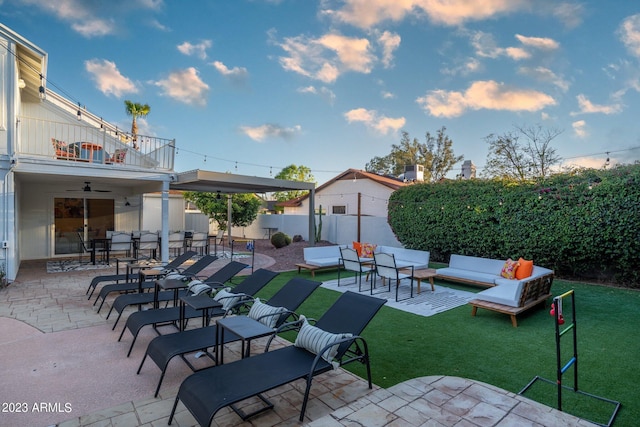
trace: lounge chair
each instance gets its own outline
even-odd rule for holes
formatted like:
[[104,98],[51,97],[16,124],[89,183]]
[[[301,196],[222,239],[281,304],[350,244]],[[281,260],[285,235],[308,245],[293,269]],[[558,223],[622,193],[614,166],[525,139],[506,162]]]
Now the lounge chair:
[[[98,302],[98,300],[102,299],[97,311],[99,314],[103,304],[109,294],[113,292],[138,292],[142,290],[151,289],[155,286],[155,282],[147,282],[139,283],[139,279],[133,282],[123,283],[114,283],[103,286],[98,295],[93,303],[94,307]],[[168,273],[176,271],[180,271],[180,266],[197,254],[191,250],[182,254],[174,258],[173,261],[162,267],[162,271]],[[121,278],[109,279],[104,281],[115,281],[129,279],[124,273]],[[95,286],[103,280],[101,279],[94,278],[89,286]],[[111,277],[119,277],[117,276],[111,275]],[[101,276],[106,278],[110,276]],[[97,282],[93,285],[94,280]]]
[[[119,274],[115,275],[101,275],[93,278],[87,290],[86,294],[89,294],[88,299],[90,299],[94,292],[97,285],[103,282],[118,282],[122,280],[127,280],[128,278],[126,274]],[[162,267],[165,272],[173,271],[177,269],[185,262],[198,253],[193,251],[189,251],[176,257],[169,263]],[[135,289],[130,290],[138,290],[137,283]],[[97,301],[98,297],[94,303],[94,306]]]
[[[337,352],[331,361],[336,360],[342,365],[357,360],[366,365],[369,389],[372,387],[368,348],[365,340],[359,336],[386,300],[348,291],[341,295],[336,301],[314,325],[321,330],[341,336],[352,333],[352,336],[333,340],[327,336],[324,341],[329,343],[313,352],[301,347],[293,345],[259,354],[230,363],[209,368],[194,373],[183,381],[178,392],[167,424],[171,424],[178,402],[181,401],[201,426],[209,426],[216,412],[229,405],[244,419],[274,406],[261,394],[299,379],[306,378],[306,387],[299,419],[303,421],[313,377],[333,369],[333,363],[320,356],[337,346]],[[249,414],[245,414],[233,405],[252,396],[258,396],[267,406]]]
[[[169,307],[135,312],[128,317],[125,325],[117,341],[121,341],[125,331],[128,330],[132,333],[133,338],[126,357],[130,355],[139,332],[144,326],[150,325],[165,324],[169,323],[174,324],[180,320],[180,307]],[[231,293],[241,295],[240,301],[251,298],[261,289],[268,283],[263,280],[256,280],[265,275],[269,275],[278,274],[264,269],[258,269],[246,279],[230,290]],[[184,311],[184,320],[203,316],[202,312],[188,307]],[[247,280],[250,277],[255,280]],[[156,329],[159,336],[160,334]]]
[[[197,371],[183,355],[201,350],[210,356],[205,350],[218,344],[217,326],[208,326],[201,328],[193,329],[181,332],[159,336],[152,339],[148,346],[137,372],[138,375],[145,361],[148,356],[162,371],[154,396],[157,397],[158,393],[169,363],[174,356],[181,356],[187,365],[194,371]],[[287,310],[279,314],[273,326],[274,330],[282,325],[292,317],[297,318],[295,311],[317,288],[321,283],[297,277],[290,280],[266,302],[271,307],[282,307]],[[224,333],[224,344],[238,340],[240,338],[231,333]],[[210,313],[211,317],[220,317],[226,315],[225,311],[220,308]],[[270,282],[275,276],[264,278]],[[211,358],[216,362],[215,358]]]
[[[118,296],[114,301],[109,312],[106,316],[107,320],[114,309],[119,313],[112,328],[114,330],[125,308],[131,305],[136,305],[140,306],[144,304],[152,303],[155,301],[171,301],[174,296],[174,291],[158,292],[157,295],[155,292],[137,293],[131,293]],[[182,278],[189,279],[197,278],[199,273],[213,263],[217,258],[216,256],[206,255],[184,270],[179,270],[175,273]],[[155,288],[155,280],[153,281],[153,288]]]

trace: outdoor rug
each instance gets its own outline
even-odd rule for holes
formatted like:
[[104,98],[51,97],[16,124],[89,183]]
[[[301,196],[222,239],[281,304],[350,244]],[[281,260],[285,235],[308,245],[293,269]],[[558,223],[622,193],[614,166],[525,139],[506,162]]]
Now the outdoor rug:
[[[471,300],[475,298],[475,293],[458,290],[440,286],[436,284],[435,291],[431,291],[429,282],[427,280],[422,282],[421,287],[421,293],[417,294],[416,284],[414,282],[414,297],[410,299],[410,286],[403,282],[400,286],[398,298],[402,301],[395,302],[395,288],[392,284],[391,292],[388,292],[388,285],[384,287],[379,280],[374,291],[374,297],[387,299],[387,306],[415,314],[427,317],[467,304]],[[337,280],[326,281],[321,286],[325,288],[340,292],[351,291],[358,292],[358,285],[351,276],[345,279],[341,279],[339,288]],[[369,283],[365,283],[363,278],[362,292],[369,294]]]
[[63,260],[47,261],[47,273],[56,273],[74,271],[94,270],[99,269],[104,269],[112,267],[111,265],[98,263],[99,264],[94,265],[89,262],[81,262],[77,260],[72,260],[67,259]]

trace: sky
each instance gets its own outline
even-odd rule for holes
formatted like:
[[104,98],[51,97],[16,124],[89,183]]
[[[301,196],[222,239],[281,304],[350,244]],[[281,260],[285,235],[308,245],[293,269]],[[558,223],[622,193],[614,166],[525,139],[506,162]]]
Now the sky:
[[[48,53],[47,86],[122,129],[131,129],[131,119],[125,113],[124,100],[150,105],[150,114],[139,121],[139,134],[177,140],[176,172],[200,169],[272,178],[290,164],[307,166],[319,185],[350,168],[361,169],[374,157],[389,154],[392,144],[399,144],[403,130],[424,144],[427,131],[432,135],[445,126],[455,154],[473,162],[481,175],[488,153],[487,135],[504,135],[520,127],[539,127],[562,132],[551,142],[564,166],[604,167],[607,157],[610,165],[640,160],[640,2],[633,0],[214,0],[184,1],[154,0],[0,0],[0,21]],[[448,176],[460,173],[461,162]]]

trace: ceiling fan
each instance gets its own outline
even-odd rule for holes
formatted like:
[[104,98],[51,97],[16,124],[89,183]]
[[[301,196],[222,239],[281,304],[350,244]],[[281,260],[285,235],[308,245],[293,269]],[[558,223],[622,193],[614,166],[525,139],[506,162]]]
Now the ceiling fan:
[[111,192],[111,190],[92,189],[90,184],[92,183],[90,182],[86,181],[84,182],[85,186],[80,190],[76,190],[72,189],[66,191],[74,191],[93,192]]

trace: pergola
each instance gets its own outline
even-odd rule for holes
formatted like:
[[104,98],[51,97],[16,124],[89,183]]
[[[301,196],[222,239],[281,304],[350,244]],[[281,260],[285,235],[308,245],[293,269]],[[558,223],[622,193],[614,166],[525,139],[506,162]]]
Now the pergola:
[[[172,177],[169,189],[184,191],[206,192],[217,193],[227,195],[243,193],[263,193],[294,190],[309,190],[309,244],[313,246],[315,242],[315,218],[314,213],[315,183],[303,182],[251,176],[200,170],[193,170],[186,172],[179,173]],[[231,235],[231,198],[227,196],[228,204],[228,234]]]

